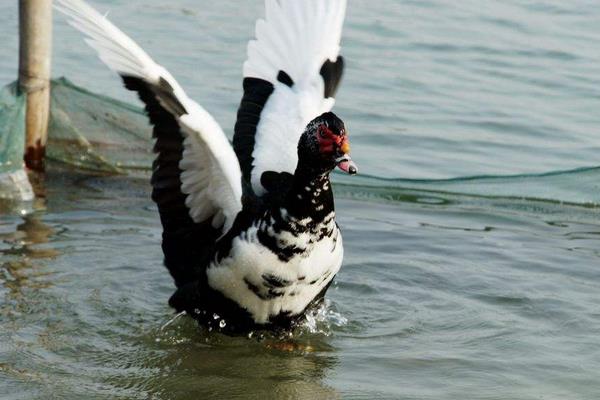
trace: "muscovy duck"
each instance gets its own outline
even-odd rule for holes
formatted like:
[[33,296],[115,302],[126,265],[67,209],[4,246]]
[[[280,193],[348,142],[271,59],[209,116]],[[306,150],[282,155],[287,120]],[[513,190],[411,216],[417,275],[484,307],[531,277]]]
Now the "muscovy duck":
[[81,0],[55,0],[55,7],[68,16],[71,24],[87,36],[86,41],[106,64],[120,75],[126,88],[137,92],[153,125],[155,159],[152,174],[152,198],[157,204],[163,228],[164,262],[178,287],[168,302],[178,311],[185,311],[203,324],[232,331],[244,331],[260,328],[292,327],[301,319],[308,308],[320,301],[342,264],[343,250],[341,234],[334,218],[334,200],[328,174],[336,167],[352,175],[358,171],[349,154],[348,133],[343,122],[331,110],[344,67],[339,45],[346,4],[346,0],[266,0],[266,18],[256,22],[256,39],[248,43],[248,58],[243,67],[243,96],[238,111],[232,147],[219,125],[208,112],[188,97],[170,73],[156,63],[132,40],[99,13]]

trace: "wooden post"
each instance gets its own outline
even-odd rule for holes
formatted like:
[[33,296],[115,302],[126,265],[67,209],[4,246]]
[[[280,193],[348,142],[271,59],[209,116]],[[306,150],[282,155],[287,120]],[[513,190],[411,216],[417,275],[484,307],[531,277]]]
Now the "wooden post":
[[26,133],[24,161],[27,167],[34,170],[43,171],[49,113],[50,97],[50,81],[52,26],[52,0],[19,0],[19,21],[20,25],[19,32],[20,39],[19,56],[19,85],[21,90],[27,94],[26,108]]

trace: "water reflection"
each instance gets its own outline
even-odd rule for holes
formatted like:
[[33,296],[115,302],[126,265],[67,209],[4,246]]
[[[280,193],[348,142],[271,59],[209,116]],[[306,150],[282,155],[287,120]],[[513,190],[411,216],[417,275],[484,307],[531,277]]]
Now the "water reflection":
[[45,223],[36,215],[31,215],[23,217],[24,222],[17,225],[15,232],[4,234],[0,234],[0,239],[11,247],[0,251],[0,253],[7,255],[21,256],[25,258],[42,259],[55,257],[59,255],[58,251],[52,248],[40,248],[35,245],[37,245],[49,242],[50,237],[56,233],[54,229]]
[[[0,213],[5,215],[1,222],[0,241],[0,284],[6,291],[2,305],[2,315],[11,315],[29,309],[28,305],[30,301],[23,292],[27,290],[38,290],[51,286],[51,281],[44,278],[52,273],[47,271],[41,260],[55,258],[60,254],[57,250],[46,245],[56,233],[55,229],[42,221],[42,215],[46,207],[45,192],[46,194],[45,180],[43,174],[29,174],[36,197],[33,202],[1,201],[0,206]],[[16,218],[15,214],[22,216]]]
[[55,230],[44,222],[36,215],[23,216],[23,222],[17,225],[15,231],[0,234],[2,245],[0,252],[3,256],[3,261],[1,271],[3,285],[9,289],[14,296],[22,287],[39,288],[47,287],[51,282],[39,278],[50,274],[43,269],[45,268],[32,260],[53,258],[59,255],[58,250],[48,247],[37,247],[41,244],[48,243],[51,236],[55,234]]
[[[322,335],[306,334],[283,339],[271,337],[230,337],[200,330],[195,323],[186,317],[169,326],[166,330],[158,330],[144,337],[140,347],[154,354],[145,356],[140,360],[146,370],[158,372],[150,374],[147,380],[136,379],[140,393],[147,393],[167,398],[188,399],[227,399],[243,398],[280,399],[284,398],[305,399],[319,399],[340,398],[339,393],[324,382],[338,363],[336,354]],[[136,385],[129,377],[111,381],[118,387]]]

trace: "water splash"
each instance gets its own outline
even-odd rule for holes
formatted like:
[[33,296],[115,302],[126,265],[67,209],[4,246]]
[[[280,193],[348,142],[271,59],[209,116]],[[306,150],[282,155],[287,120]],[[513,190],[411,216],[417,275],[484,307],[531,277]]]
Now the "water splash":
[[186,311],[183,311],[177,314],[164,324],[160,327],[160,331],[162,332],[176,321],[183,316],[187,314]]
[[318,307],[306,313],[305,322],[300,327],[300,334],[304,333],[304,332],[312,334],[322,334],[326,336],[330,336],[336,328],[342,327],[348,324],[348,320],[339,312],[335,308],[332,304],[331,300],[325,299]]

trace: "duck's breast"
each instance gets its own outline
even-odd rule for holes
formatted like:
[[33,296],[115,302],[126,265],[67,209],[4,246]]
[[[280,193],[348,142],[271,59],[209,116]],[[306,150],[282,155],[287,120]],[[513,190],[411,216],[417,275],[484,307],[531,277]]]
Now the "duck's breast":
[[[263,324],[282,314],[292,316],[302,313],[314,298],[328,285],[340,268],[343,256],[343,248],[341,235],[333,219],[319,229],[300,233],[296,232],[292,233],[284,230],[276,232],[258,222],[233,239],[230,252],[227,257],[212,263],[207,270],[208,282],[211,287],[219,291],[250,313],[256,323]],[[294,252],[288,259],[289,251],[283,256],[273,247],[273,241],[260,240],[266,230],[269,234],[269,238],[276,240],[279,248],[289,248],[293,246],[303,251]]]

